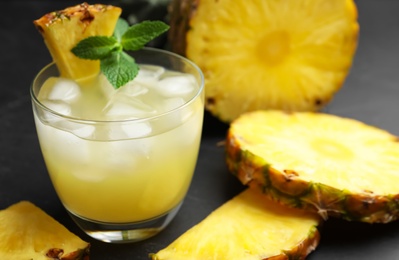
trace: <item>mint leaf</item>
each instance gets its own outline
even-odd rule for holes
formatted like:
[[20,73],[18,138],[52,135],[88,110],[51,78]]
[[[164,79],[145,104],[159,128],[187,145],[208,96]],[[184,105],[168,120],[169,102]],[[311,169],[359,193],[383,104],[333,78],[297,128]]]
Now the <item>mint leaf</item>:
[[117,40],[119,42],[121,42],[122,38],[122,35],[128,30],[129,26],[128,22],[125,20],[121,18],[117,20],[116,26],[113,35]]
[[100,65],[101,70],[108,80],[113,86],[116,89],[124,85],[136,77],[137,73],[138,75],[139,68],[135,61],[131,56],[126,53],[121,51],[122,52],[113,52],[108,56],[101,60]]
[[144,21],[134,25],[129,28],[122,36],[121,43],[124,49],[129,50],[138,50],[142,48],[149,42],[160,35],[165,32],[169,29],[168,25],[160,21]]
[[100,60],[100,68],[102,72],[115,89],[119,88],[135,78],[139,71],[139,67],[131,56],[122,50],[138,50],[145,46],[148,42],[152,40],[169,29],[168,25],[160,21],[145,21],[130,27],[126,21],[120,18],[117,22],[113,36],[91,36],[80,41],[71,51],[74,54],[79,58],[93,60]]
[[120,48],[120,44],[114,37],[100,36],[93,36],[86,38],[81,41],[71,50],[73,54],[80,58],[85,59],[95,60],[104,58],[116,49]]

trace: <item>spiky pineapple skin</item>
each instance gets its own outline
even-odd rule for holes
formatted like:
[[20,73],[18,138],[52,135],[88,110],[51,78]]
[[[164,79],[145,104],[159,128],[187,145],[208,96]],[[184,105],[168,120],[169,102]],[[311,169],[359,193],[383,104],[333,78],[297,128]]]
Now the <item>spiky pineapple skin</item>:
[[274,256],[262,259],[263,260],[305,260],[310,253],[314,251],[319,244],[320,242],[320,234],[319,230],[315,227],[310,231],[310,233],[307,239],[303,241],[293,248],[284,252],[283,252],[279,255]]
[[266,198],[271,199],[289,207],[298,208],[311,211],[316,212],[326,219],[330,216],[345,219],[349,221],[357,221],[369,223],[387,223],[399,219],[399,194],[387,195],[381,195],[375,194],[365,191],[362,193],[352,193],[347,190],[341,190],[322,183],[307,181],[303,180],[294,172],[284,172],[276,170],[267,160],[247,150],[243,149],[240,138],[236,136],[230,128],[227,134],[226,144],[225,148],[226,154],[226,161],[229,171],[234,175],[245,185],[253,189],[261,190]]
[[67,253],[69,254],[64,255],[64,250],[59,248],[52,248],[47,251],[46,256],[54,260],[89,260],[90,258],[90,244],[89,246],[83,249],[79,249],[73,252]]
[[170,15],[170,22],[171,26],[168,32],[168,37],[171,42],[171,47],[170,45],[172,51],[181,55],[186,55],[187,41],[186,33],[190,30],[190,18],[194,15],[200,1],[201,0],[174,0],[170,2],[168,8],[168,12]]

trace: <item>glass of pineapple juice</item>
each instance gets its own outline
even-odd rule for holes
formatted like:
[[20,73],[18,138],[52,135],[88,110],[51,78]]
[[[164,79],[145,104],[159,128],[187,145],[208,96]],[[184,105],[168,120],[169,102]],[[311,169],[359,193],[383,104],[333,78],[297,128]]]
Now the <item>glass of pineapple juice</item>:
[[204,81],[202,71],[189,60],[167,51],[145,48],[132,54],[141,69],[134,81],[116,90],[112,88],[102,75],[77,82],[59,78],[56,64],[51,64],[42,69],[33,81],[31,93],[35,123],[42,153],[50,178],[61,201],[74,221],[91,237],[106,242],[132,242],[145,239],[156,234],[166,227],[176,214],[189,188],[195,168],[199,149],[203,119],[204,105]]

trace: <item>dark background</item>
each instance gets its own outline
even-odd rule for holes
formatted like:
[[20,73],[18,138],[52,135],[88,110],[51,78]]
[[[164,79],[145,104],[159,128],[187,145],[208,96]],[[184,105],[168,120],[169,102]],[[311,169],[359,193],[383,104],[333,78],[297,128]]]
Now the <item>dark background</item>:
[[[223,140],[228,127],[206,113],[202,143],[196,172],[187,197],[178,215],[166,230],[154,238],[134,244],[115,245],[94,241],[81,232],[70,219],[54,192],[45,168],[38,143],[33,120],[29,92],[30,85],[35,74],[45,65],[52,60],[41,38],[31,22],[47,12],[64,8],[82,1],[60,1],[50,0],[44,1],[2,1],[0,20],[0,146],[0,209],[22,200],[30,200],[79,236],[92,244],[92,259],[147,259],[148,252],[156,252],[166,246],[186,230],[204,218],[213,210],[243,189],[236,179],[229,174],[224,163],[224,150],[217,143]],[[357,0],[360,28],[359,46],[352,69],[342,89],[328,107],[328,113],[355,118],[383,128],[399,136],[399,0]],[[330,219],[324,226],[320,246],[307,258],[313,260],[395,259],[399,259],[399,222],[380,224],[350,223],[342,220]],[[139,20],[147,18],[166,19],[166,4],[154,6],[144,1],[105,1],[101,3],[110,3],[119,5],[124,8],[124,16]],[[162,47],[165,39],[160,38],[154,45]]]

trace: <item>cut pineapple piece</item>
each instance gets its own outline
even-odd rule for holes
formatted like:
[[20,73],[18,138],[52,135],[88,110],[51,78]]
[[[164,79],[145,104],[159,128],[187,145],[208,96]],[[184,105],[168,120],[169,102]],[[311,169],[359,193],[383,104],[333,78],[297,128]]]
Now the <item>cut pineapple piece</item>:
[[11,206],[6,209],[0,211],[0,259],[15,260],[29,259],[34,260],[47,260],[51,259],[70,260],[85,260],[89,259],[89,248],[90,244],[84,241],[69,231],[63,226],[48,215],[39,208],[27,201],[22,201]]
[[171,26],[169,36],[173,51],[185,55],[199,65],[203,71],[206,79],[206,108],[221,120],[229,122],[244,112],[262,109],[280,109],[288,111],[317,111],[324,107],[341,87],[351,66],[357,45],[358,35],[357,11],[353,0],[221,0],[174,0],[170,7]]
[[100,69],[100,65],[99,61],[85,60],[78,58],[70,51],[78,42],[87,37],[92,36],[112,36],[117,21],[121,13],[121,8],[112,6],[99,4],[91,5],[82,2],[82,4],[67,8],[63,10],[49,13],[39,19],[34,21],[34,23],[44,38],[45,43],[51,55],[59,70],[62,77],[70,78],[76,80],[88,78],[99,73]]
[[256,189],[260,189],[269,197],[291,207],[317,211],[325,217],[330,216],[340,217],[349,220],[386,223],[399,218],[399,145],[398,138],[384,130],[371,126],[355,120],[321,113],[304,112],[286,113],[279,111],[260,111],[246,113],[237,119],[231,124],[226,141],[227,163],[230,171],[238,177],[242,183]]
[[283,207],[271,201],[264,200],[256,190],[247,189],[217,209],[201,222],[182,235],[168,246],[152,256],[154,260],[184,260],[188,259],[209,260],[213,259],[224,260],[289,259],[303,259],[316,248],[319,242],[319,232],[317,228],[321,220],[316,214]]

